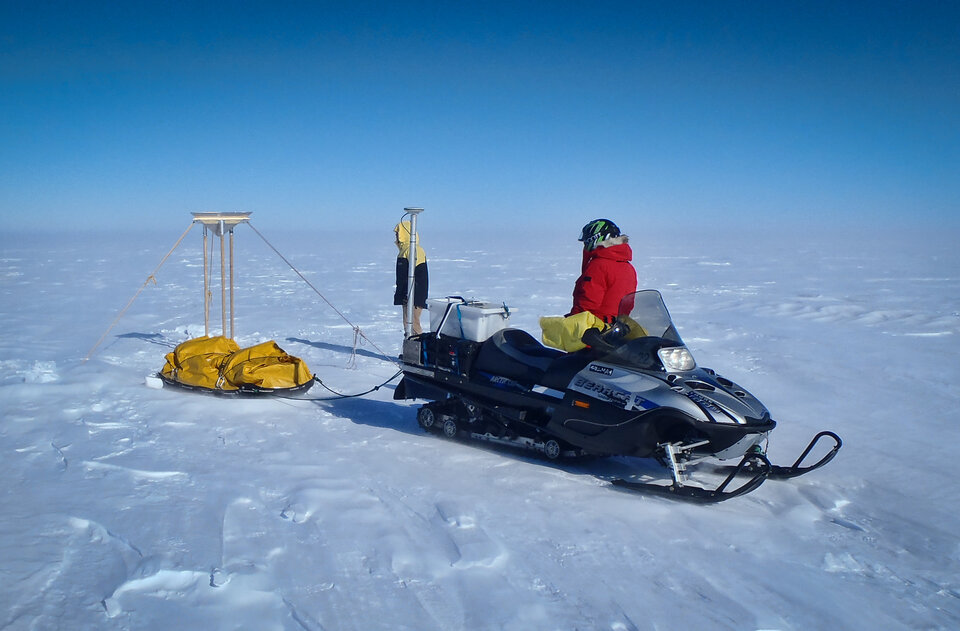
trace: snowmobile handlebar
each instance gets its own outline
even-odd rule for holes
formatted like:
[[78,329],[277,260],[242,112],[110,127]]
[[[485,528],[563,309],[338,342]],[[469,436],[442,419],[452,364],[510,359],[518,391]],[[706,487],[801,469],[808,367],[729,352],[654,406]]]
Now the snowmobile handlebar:
[[618,320],[604,330],[597,328],[591,328],[584,332],[581,338],[583,343],[594,348],[603,348],[607,350],[613,350],[618,346],[620,341],[630,332],[630,326],[623,322]]

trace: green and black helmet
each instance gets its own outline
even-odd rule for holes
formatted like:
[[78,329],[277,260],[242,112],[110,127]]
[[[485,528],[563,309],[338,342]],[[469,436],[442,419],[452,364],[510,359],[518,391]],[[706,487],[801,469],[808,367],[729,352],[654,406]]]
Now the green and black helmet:
[[615,223],[607,219],[597,219],[588,223],[582,228],[581,235],[578,240],[584,243],[585,249],[592,250],[596,248],[599,243],[609,238],[620,236],[620,230]]

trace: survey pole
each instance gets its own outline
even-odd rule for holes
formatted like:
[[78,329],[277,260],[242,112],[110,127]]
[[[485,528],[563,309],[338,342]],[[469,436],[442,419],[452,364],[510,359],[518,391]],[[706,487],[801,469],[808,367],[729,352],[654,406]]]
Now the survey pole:
[[226,298],[226,274],[225,253],[224,230],[224,222],[221,220],[218,225],[218,231],[220,251],[220,276],[221,298],[221,329],[223,337],[227,335],[227,320],[226,313],[227,309]]
[[408,207],[404,209],[406,213],[410,215],[410,247],[408,253],[408,266],[407,295],[405,323],[405,337],[410,337],[412,333],[415,304],[414,292],[415,288],[415,272],[418,241],[417,222],[417,216],[425,209],[417,207]]
[[210,297],[209,282],[208,259],[208,226],[204,224],[203,231],[203,300],[204,310],[205,336],[209,336],[209,317]]
[[234,306],[235,302],[234,297],[235,278],[234,237],[234,231],[232,227],[229,232],[229,258],[230,278],[229,282],[230,286],[230,302],[229,306],[230,318],[230,339],[234,338],[235,321],[234,314]]

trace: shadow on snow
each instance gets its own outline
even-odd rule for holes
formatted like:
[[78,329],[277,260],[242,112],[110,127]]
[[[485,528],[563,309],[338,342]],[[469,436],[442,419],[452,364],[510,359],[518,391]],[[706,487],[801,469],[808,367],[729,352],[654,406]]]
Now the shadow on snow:
[[325,342],[319,342],[290,337],[284,341],[300,343],[322,350],[340,353],[351,354],[355,353],[359,356],[388,361],[392,363],[396,362],[397,358],[389,357],[383,354],[359,348],[355,349],[350,346],[333,344]]
[[[667,470],[652,459],[641,459],[622,456],[585,455],[549,460],[543,455],[525,448],[460,437],[457,443],[512,459],[577,475],[587,475],[602,479],[608,479],[647,474],[655,478],[669,477]],[[396,431],[408,435],[442,441],[451,441],[441,435],[426,431],[419,426],[416,419],[417,406],[400,405],[394,402],[357,398],[345,398],[336,400],[314,401],[316,405],[337,416],[356,424]]]

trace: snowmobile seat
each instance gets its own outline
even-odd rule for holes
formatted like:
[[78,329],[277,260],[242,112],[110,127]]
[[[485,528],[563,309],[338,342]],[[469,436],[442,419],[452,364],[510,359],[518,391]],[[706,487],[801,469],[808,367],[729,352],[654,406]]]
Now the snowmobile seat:
[[562,351],[545,347],[530,334],[520,329],[506,328],[495,333],[482,344],[473,369],[495,375],[503,376],[522,383],[530,384],[539,383],[543,376],[554,360],[564,355]]

